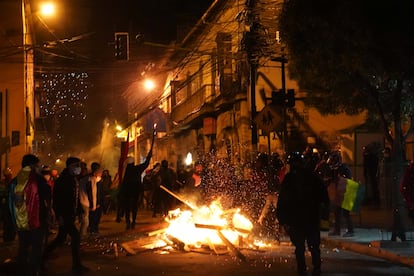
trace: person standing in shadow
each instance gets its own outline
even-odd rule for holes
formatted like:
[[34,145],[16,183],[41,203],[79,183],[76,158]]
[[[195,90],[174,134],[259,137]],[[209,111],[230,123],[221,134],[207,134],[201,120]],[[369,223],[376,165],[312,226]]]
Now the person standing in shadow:
[[284,226],[295,248],[295,254],[296,258],[298,275],[307,275],[307,269],[305,257],[305,241],[307,244],[308,248],[311,253],[313,269],[312,275],[320,275],[321,271],[320,232],[320,225],[321,217],[320,206],[323,204],[329,204],[329,199],[327,191],[323,183],[316,174],[305,167],[304,161],[302,155],[298,152],[294,152],[289,155],[287,161],[290,167],[290,171],[286,175],[282,181],[277,206],[277,217],[280,224]]

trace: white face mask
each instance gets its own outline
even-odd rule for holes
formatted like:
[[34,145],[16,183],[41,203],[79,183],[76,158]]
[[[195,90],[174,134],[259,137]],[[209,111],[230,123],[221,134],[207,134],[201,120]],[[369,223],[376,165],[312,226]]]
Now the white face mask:
[[80,175],[81,171],[81,168],[80,167],[77,167],[73,168],[73,174],[76,175]]

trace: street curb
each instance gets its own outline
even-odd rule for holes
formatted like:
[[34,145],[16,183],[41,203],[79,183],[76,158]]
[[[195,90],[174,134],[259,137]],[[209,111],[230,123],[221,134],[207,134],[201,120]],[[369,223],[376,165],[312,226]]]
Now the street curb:
[[358,253],[374,257],[380,258],[399,264],[406,265],[414,269],[414,257],[408,257],[397,254],[377,247],[374,247],[369,244],[363,244],[350,242],[338,241],[325,238],[322,238],[322,241],[334,247],[340,248],[346,250],[352,251]]

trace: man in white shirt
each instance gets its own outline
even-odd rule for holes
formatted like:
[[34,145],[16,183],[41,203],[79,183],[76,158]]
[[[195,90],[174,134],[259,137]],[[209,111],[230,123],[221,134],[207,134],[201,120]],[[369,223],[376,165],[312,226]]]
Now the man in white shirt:
[[102,170],[100,164],[94,161],[91,165],[91,173],[82,178],[81,178],[79,186],[79,192],[80,202],[82,209],[81,220],[81,224],[80,229],[81,237],[85,237],[87,235],[89,226],[89,221],[90,211],[94,211],[100,207],[97,203],[97,183],[101,180]]

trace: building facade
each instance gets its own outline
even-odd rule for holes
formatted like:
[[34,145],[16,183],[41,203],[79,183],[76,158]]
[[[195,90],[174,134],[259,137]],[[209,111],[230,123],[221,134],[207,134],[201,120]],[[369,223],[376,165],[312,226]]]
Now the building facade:
[[[382,137],[363,134],[361,139],[355,139],[358,134],[354,129],[365,122],[365,113],[355,116],[338,115],[334,116],[322,116],[317,110],[305,105],[303,99],[308,96],[308,92],[301,89],[296,82],[290,79],[287,67],[289,60],[283,42],[279,38],[277,27],[278,14],[283,1],[262,0],[252,1],[224,1],[216,0],[170,56],[168,64],[171,68],[162,95],[159,99],[159,108],[163,110],[168,121],[165,133],[161,133],[156,143],[158,155],[155,159],[167,159],[173,164],[181,165],[188,153],[192,154],[194,161],[212,153],[218,158],[224,158],[233,162],[238,159],[248,162],[253,160],[258,152],[278,153],[283,154],[289,151],[302,151],[309,145],[324,150],[340,149],[346,162],[358,170],[362,160],[357,160],[364,144],[358,145],[374,139],[383,144]],[[293,93],[295,101],[290,97],[288,93]]]
[[34,46],[34,42],[32,34],[31,13],[31,8],[28,1],[1,1],[0,6],[0,12],[2,16],[1,27],[0,25],[2,38],[0,42],[2,54],[0,60],[0,90],[1,94],[0,115],[0,132],[1,142],[0,153],[1,155],[0,160],[2,170],[6,167],[10,167],[15,173],[21,168],[21,159],[24,154],[34,151],[33,150],[35,107],[34,90],[34,80],[33,76],[34,68],[33,56]]

